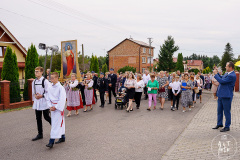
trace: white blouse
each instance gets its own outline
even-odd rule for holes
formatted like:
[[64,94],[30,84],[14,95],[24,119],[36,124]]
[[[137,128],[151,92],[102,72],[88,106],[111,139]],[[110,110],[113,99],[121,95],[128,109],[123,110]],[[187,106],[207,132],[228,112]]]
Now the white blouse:
[[78,80],[73,81],[75,82],[70,81],[72,82],[69,84],[70,88],[75,88],[78,84]]
[[124,84],[125,87],[136,87],[136,80],[134,79],[129,80],[131,79],[127,79]]
[[[143,92],[143,88],[145,87],[144,81],[142,80],[141,79],[138,83],[136,80],[136,83],[135,92]],[[139,89],[139,87],[140,87],[140,88]]]

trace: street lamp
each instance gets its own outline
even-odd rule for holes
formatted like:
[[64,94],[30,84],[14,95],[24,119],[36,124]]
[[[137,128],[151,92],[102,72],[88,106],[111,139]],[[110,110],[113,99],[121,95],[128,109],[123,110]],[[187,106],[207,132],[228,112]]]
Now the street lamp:
[[51,50],[52,50],[51,58],[50,62],[50,66],[49,81],[51,79],[50,74],[51,76],[52,61],[53,53],[59,50],[59,47],[56,45],[51,46],[47,46],[47,45],[43,43],[39,43],[39,49],[46,50],[45,60],[44,67],[44,75],[45,77],[46,65],[47,55],[48,49]]

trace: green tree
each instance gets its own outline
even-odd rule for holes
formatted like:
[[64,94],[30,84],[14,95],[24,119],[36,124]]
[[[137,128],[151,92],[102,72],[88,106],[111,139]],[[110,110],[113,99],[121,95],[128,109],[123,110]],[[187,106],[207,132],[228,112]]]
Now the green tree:
[[176,70],[180,70],[180,72],[184,72],[183,58],[183,57],[182,53],[179,53],[178,56],[176,66]]
[[90,60],[90,71],[93,71],[94,59],[93,53],[92,56]]
[[94,56],[92,55],[90,66],[90,71],[94,71],[95,73],[99,73],[99,65],[97,56]]
[[94,56],[93,63],[93,68],[92,68],[94,72],[99,74],[99,64],[97,56]]
[[106,64],[106,57],[101,56],[99,57],[98,58],[99,68],[102,68],[103,65]]
[[2,71],[1,76],[3,80],[7,80],[10,81],[10,103],[17,102],[21,101],[20,90],[19,78],[19,74],[18,70],[19,70],[18,66],[17,59],[15,52],[13,53],[11,48],[9,47],[7,47],[4,58]]
[[220,62],[220,58],[216,55],[215,55],[212,57],[214,65],[218,66]]
[[221,65],[222,70],[225,71],[226,71],[226,67],[225,69],[226,66],[226,63],[230,61],[233,61],[233,55],[234,57],[233,53],[232,48],[230,43],[227,43],[225,47],[225,50],[222,56]]
[[118,73],[123,72],[121,73],[125,73],[127,71],[132,71],[134,74],[136,72],[136,68],[130,66],[126,66],[121,68],[118,70]]
[[174,69],[173,55],[179,48],[178,46],[175,46],[175,43],[174,38],[173,38],[170,36],[168,36],[167,40],[165,40],[164,44],[161,46],[160,47],[159,56],[158,54],[159,59],[158,66],[158,70],[171,71],[173,69]]
[[51,70],[53,71],[58,70],[56,71],[61,71],[61,52],[55,52],[52,59],[52,66]]
[[108,70],[106,62],[102,67],[101,72],[103,72],[105,74]]
[[38,58],[38,54],[36,48],[32,43],[29,49],[28,49],[25,65],[25,77],[24,92],[23,94],[24,100],[29,100],[28,89],[28,84],[27,80],[33,78],[35,78],[35,69],[39,64]]

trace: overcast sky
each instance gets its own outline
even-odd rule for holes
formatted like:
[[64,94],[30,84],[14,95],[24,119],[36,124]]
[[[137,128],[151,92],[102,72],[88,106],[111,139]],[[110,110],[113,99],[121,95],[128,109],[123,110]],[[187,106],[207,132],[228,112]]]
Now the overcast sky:
[[[240,17],[240,0],[143,0],[57,0],[1,0],[0,11],[0,19],[24,47],[28,48],[32,42],[36,47],[41,41],[49,45],[61,45],[61,41],[78,39],[78,50],[81,50],[81,44],[84,44],[85,54],[89,55],[94,54],[98,56],[104,56],[106,52],[126,38],[132,37],[134,39],[147,42],[149,37],[153,38],[152,46],[155,46],[154,55],[155,59],[159,52],[159,47],[169,35],[173,36],[176,44],[181,49],[174,54],[182,52],[184,56],[188,56],[193,53],[209,55],[207,56],[217,55],[221,57],[227,42],[231,43],[235,57],[240,56]],[[43,54],[45,51],[38,50],[39,54]]]

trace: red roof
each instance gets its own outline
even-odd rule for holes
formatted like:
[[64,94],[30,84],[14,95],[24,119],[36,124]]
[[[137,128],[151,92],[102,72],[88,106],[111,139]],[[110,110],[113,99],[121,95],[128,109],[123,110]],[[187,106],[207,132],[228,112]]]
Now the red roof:
[[190,66],[199,66],[203,64],[203,61],[201,60],[187,60],[187,65]]
[[5,30],[6,34],[11,38],[9,39],[13,39],[11,40],[16,43],[16,46],[26,59],[27,51],[26,50],[19,42],[13,35],[0,20],[0,26],[3,30],[4,32]]
[[114,48],[118,46],[125,41],[128,40],[141,46],[154,49],[154,47],[150,46],[148,46],[150,45],[146,43],[141,41],[135,40],[131,38],[127,39],[129,38],[127,38],[125,39],[118,44],[108,51],[106,52],[109,52],[114,49]]
[[[25,68],[25,62],[18,62],[18,67],[21,68]],[[0,68],[4,67],[3,66],[3,62],[0,62]]]
[[173,57],[173,62],[177,63],[175,62],[177,62],[177,58]]

